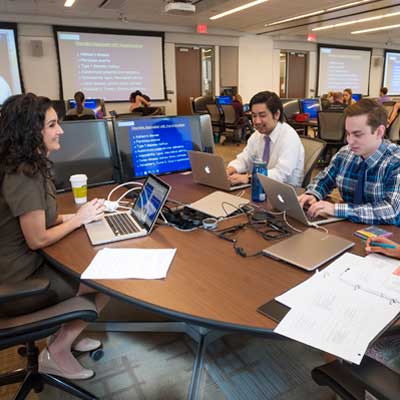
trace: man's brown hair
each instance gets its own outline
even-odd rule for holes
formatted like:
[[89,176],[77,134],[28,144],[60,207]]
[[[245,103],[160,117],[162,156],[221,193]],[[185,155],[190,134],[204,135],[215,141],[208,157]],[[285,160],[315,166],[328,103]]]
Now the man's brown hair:
[[352,105],[348,106],[345,110],[345,117],[351,117],[363,115],[367,115],[367,123],[371,128],[373,132],[381,125],[386,126],[387,122],[388,116],[386,109],[374,100],[370,99],[361,99],[360,101]]

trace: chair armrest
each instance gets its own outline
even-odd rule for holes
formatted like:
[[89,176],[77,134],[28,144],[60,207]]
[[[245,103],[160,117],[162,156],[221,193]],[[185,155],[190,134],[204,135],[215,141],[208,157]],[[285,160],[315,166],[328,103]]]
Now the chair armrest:
[[14,300],[25,297],[38,295],[46,291],[49,287],[50,283],[48,279],[42,278],[38,279],[28,279],[23,281],[11,283],[4,283],[0,285],[0,303]]

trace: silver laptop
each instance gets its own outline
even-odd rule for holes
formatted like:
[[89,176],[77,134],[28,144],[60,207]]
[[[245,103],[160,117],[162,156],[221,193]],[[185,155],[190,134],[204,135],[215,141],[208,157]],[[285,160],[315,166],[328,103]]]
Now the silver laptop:
[[171,189],[169,185],[153,175],[149,175],[145,181],[141,190],[131,210],[124,212],[119,212],[106,215],[100,220],[85,225],[91,244],[95,245],[146,236],[151,232],[155,224],[159,214],[167,199],[169,193]]
[[308,271],[312,271],[354,246],[353,242],[334,235],[328,234],[320,230],[309,228],[303,232],[294,235],[287,239],[281,241],[263,250],[264,254],[274,258],[294,265]]
[[189,208],[199,211],[215,218],[226,217],[248,205],[250,201],[241,197],[231,194],[219,191],[216,191],[208,195],[193,203],[188,205]]
[[310,219],[306,214],[299,202],[295,189],[290,185],[282,183],[262,175],[258,174],[260,181],[267,196],[269,203],[276,209],[280,211],[286,211],[287,215],[308,226],[313,226],[331,223],[343,220],[343,218],[335,217],[318,217],[314,219]]
[[189,149],[188,153],[192,169],[193,179],[195,183],[197,183],[209,186],[226,191],[233,191],[249,187],[251,183],[235,185],[232,185],[228,178],[225,165],[222,157],[214,154],[196,151],[190,151]]

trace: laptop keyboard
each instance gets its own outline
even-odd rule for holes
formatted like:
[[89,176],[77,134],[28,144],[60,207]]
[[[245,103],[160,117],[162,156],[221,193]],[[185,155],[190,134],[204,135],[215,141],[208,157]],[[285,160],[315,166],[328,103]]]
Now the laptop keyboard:
[[114,214],[105,216],[106,221],[112,230],[115,236],[125,235],[141,231],[133,222],[131,218],[125,213],[123,214]]

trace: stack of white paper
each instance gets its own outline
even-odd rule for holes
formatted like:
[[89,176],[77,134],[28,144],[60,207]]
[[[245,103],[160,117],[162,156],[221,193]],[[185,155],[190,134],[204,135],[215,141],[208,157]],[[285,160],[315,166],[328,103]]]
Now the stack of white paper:
[[85,271],[81,274],[81,279],[161,279],[165,278],[175,255],[176,249],[117,249],[105,248],[99,251]]
[[346,253],[323,271],[315,274],[307,281],[275,299],[291,308],[289,312],[277,327],[275,332],[332,354],[355,363],[360,364],[369,344],[397,315],[400,311],[400,304],[397,300],[400,296],[400,276],[396,274],[399,263],[381,256],[369,256],[365,258]]

